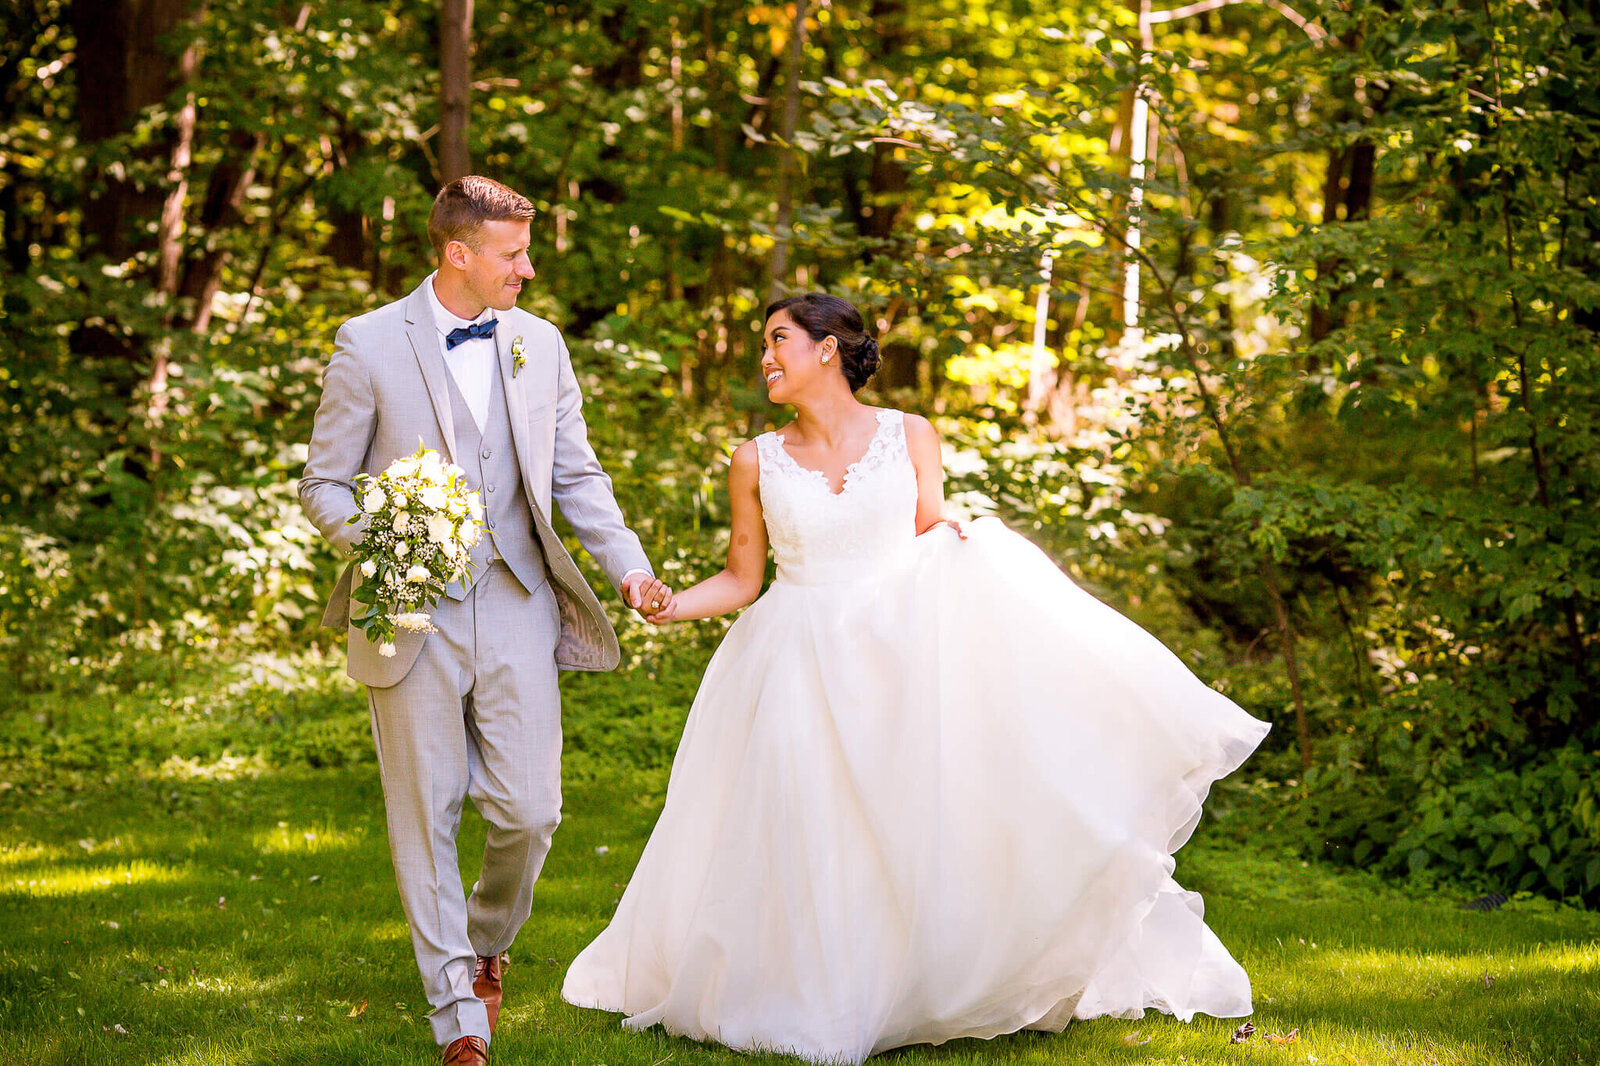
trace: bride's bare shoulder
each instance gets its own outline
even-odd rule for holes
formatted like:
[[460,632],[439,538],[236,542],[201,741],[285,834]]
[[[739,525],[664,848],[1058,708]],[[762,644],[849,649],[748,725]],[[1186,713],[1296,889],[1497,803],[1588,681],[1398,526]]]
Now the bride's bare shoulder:
[[730,461],[730,478],[754,477],[759,471],[758,445],[757,440],[753,438],[737,446],[733,452]]
[[938,432],[929,420],[924,416],[910,412],[901,412],[904,426],[904,430],[908,440],[917,440],[938,442],[939,437]]

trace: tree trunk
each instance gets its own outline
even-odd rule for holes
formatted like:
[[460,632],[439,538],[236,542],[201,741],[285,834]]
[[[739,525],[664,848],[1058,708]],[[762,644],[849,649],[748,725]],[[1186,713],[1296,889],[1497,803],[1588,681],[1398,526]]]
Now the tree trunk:
[[471,172],[468,138],[470,103],[470,55],[473,0],[442,0],[440,72],[441,111],[439,153],[440,180],[444,185]]
[[770,262],[767,288],[769,299],[775,299],[779,295],[788,272],[788,256],[793,218],[793,189],[795,165],[798,150],[792,144],[798,118],[800,82],[807,11],[807,0],[795,0],[794,17],[785,57],[785,95],[779,134],[780,141],[776,193],[775,244]]
[[[179,84],[178,67],[170,58],[166,41],[194,6],[193,0],[77,0],[69,7],[77,43],[75,67],[79,70],[77,113],[82,144],[93,147],[130,132],[138,115],[146,108],[166,100]],[[134,186],[124,159],[108,153],[92,158],[84,207],[83,232],[88,252],[100,252],[116,260],[126,259],[142,242],[144,223],[158,215],[162,201],[160,189],[139,190]],[[154,155],[166,154],[167,147],[158,142],[149,150]]]
[[[1340,221],[1354,221],[1369,217],[1372,198],[1376,153],[1375,145],[1363,139],[1346,148],[1330,148],[1324,174],[1322,223],[1325,227]],[[1345,297],[1349,288],[1341,285],[1329,290],[1311,307],[1309,329],[1311,342],[1315,344],[1346,324]],[[1317,262],[1317,276],[1321,279],[1344,268],[1343,259],[1327,257]],[[1315,357],[1311,355],[1308,370],[1316,370]]]
[[[336,264],[349,269],[369,268],[369,237],[371,226],[363,211],[344,196],[325,202],[324,209],[333,229],[325,249]],[[350,169],[367,145],[360,132],[347,126],[341,121],[337,137],[326,135],[324,139],[324,151],[329,160],[323,172],[331,176],[335,171]]]

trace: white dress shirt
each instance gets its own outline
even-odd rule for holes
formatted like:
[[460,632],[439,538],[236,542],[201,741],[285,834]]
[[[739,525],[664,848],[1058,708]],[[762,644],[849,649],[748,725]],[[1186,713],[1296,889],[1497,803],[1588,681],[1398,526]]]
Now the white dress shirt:
[[474,325],[496,317],[495,309],[486,307],[475,319],[467,320],[455,316],[441,304],[434,286],[435,274],[429,280],[426,291],[432,306],[441,355],[480,432],[486,431],[491,383],[497,357],[497,348],[493,337],[467,339],[452,348],[447,346],[446,337],[453,330]]

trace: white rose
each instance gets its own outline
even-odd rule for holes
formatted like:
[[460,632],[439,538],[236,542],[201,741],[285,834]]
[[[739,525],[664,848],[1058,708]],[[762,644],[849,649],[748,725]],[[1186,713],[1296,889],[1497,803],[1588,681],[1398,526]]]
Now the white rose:
[[433,483],[441,483],[445,477],[445,470],[437,453],[430,451],[425,453],[419,465],[419,474],[427,481]]
[[448,501],[446,496],[442,489],[435,485],[429,485],[418,494],[418,498],[425,507],[436,511],[444,509]]
[[481,521],[483,516],[483,509],[479,495],[476,491],[472,491],[467,494],[467,506],[470,513],[475,521]]
[[421,612],[409,612],[396,615],[394,619],[396,626],[403,629],[414,631],[423,631],[430,628],[431,618],[429,614]]
[[407,506],[409,502],[408,498],[403,491],[396,490],[392,498],[395,508],[403,508]]
[[436,514],[427,518],[427,534],[434,543],[441,547],[447,547],[454,535],[455,529],[454,524],[447,516]]
[[404,457],[393,462],[387,469],[386,473],[395,478],[411,476],[416,473],[419,463],[416,457]]
[[387,504],[387,498],[381,488],[374,486],[367,491],[362,501],[361,508],[366,514],[375,514]]
[[397,558],[403,559],[409,554],[410,550],[409,545],[403,541],[398,543],[394,547],[394,552]]
[[375,561],[371,559],[366,559],[360,565],[360,570],[363,576],[367,578],[371,578],[375,575],[377,567]]
[[407,581],[414,583],[422,583],[428,580],[430,573],[428,569],[420,565],[412,565],[407,571]]
[[394,532],[403,535],[407,532],[410,515],[404,511],[399,511],[394,515],[391,526]]
[[396,654],[396,647],[394,643],[385,641],[379,645],[379,654],[386,657],[394,657]]

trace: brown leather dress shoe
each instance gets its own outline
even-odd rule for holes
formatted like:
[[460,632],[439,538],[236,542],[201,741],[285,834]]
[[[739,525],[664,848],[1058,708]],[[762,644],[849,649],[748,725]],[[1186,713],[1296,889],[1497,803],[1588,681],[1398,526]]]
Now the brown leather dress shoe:
[[451,1042],[443,1051],[443,1066],[487,1066],[488,1045],[480,1036],[468,1035]]
[[504,960],[502,955],[476,957],[473,993],[485,1003],[490,1033],[494,1033],[503,996],[502,979]]

